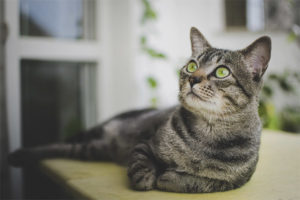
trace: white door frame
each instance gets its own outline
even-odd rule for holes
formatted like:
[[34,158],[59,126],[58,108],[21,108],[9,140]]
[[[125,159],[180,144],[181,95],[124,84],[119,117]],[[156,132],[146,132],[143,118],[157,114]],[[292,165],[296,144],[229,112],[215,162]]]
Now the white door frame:
[[[100,77],[105,69],[101,69],[104,62],[106,62],[102,53],[104,36],[107,35],[105,27],[102,27],[108,25],[103,22],[107,14],[106,8],[107,0],[96,1],[96,39],[95,41],[45,38],[31,37],[20,36],[19,23],[19,0],[5,0],[4,10],[5,12],[5,21],[8,25],[9,31],[5,49],[6,83],[6,91],[7,113],[9,145],[9,152],[13,151],[21,147],[21,97],[20,74],[20,63],[21,59],[30,59],[51,60],[78,61],[83,62],[85,61],[97,63],[97,89],[98,97],[97,102],[103,102],[99,99],[100,97],[101,85],[106,85],[102,82],[106,80]],[[12,198],[18,199],[22,198],[22,173],[20,169],[11,168]],[[104,105],[98,105],[97,111],[98,117],[97,122],[101,117],[101,109]]]

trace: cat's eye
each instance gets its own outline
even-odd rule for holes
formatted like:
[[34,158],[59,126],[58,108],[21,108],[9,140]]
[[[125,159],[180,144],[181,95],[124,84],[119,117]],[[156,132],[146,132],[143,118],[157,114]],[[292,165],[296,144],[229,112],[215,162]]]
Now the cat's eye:
[[197,64],[194,62],[190,62],[187,66],[187,71],[191,73],[195,72],[198,68]]
[[218,78],[224,78],[228,76],[229,76],[230,72],[229,69],[225,66],[219,66],[215,71],[215,76]]

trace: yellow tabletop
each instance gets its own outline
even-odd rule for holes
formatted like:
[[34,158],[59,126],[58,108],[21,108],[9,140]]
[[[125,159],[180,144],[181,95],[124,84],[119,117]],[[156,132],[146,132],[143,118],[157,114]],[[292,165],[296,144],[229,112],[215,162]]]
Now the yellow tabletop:
[[300,200],[300,135],[264,130],[262,134],[262,142],[260,150],[260,156],[256,171],[251,179],[247,184],[240,188],[232,191],[206,194],[185,194],[156,191],[141,192],[130,189],[128,180],[125,168],[112,163],[100,162],[86,162],[73,160],[59,159],[52,159],[41,161],[41,170],[48,175],[53,180],[65,188],[65,190],[77,199],[129,200],[155,200],[159,199],[168,200],[264,200]]

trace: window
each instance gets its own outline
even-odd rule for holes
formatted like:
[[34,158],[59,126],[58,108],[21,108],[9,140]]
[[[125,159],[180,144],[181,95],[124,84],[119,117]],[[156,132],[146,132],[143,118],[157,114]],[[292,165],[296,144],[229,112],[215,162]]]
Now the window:
[[226,27],[228,30],[235,29],[240,30],[259,31],[263,30],[265,25],[264,8],[264,0],[225,0],[225,15]]
[[[103,60],[101,50],[102,46],[100,23],[102,15],[102,1],[91,0],[5,0],[5,18],[10,30],[6,46],[6,81],[9,140],[10,152],[22,146],[33,146],[58,141],[79,131],[95,125],[99,118],[99,96],[98,79],[101,79],[100,69]],[[21,170],[13,169],[12,175],[13,198],[22,199],[20,186],[22,181]]]

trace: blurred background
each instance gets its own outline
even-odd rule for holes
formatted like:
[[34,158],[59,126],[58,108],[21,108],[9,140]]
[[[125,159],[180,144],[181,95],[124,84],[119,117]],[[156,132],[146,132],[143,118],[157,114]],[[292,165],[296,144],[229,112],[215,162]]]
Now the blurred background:
[[[216,47],[232,49],[242,49],[262,35],[269,35],[272,39],[272,55],[268,70],[265,75],[265,85],[261,95],[259,112],[265,128],[292,132],[296,134],[300,132],[300,103],[299,99],[300,73],[300,0],[0,0],[0,38],[1,42],[0,53],[0,75],[1,171],[1,199],[41,198],[47,181],[32,169],[19,170],[8,167],[6,160],[7,153],[21,147],[28,147],[60,141],[92,126],[120,112],[132,109],[147,107],[165,107],[177,104],[178,82],[178,70],[184,65],[187,58],[191,55],[189,33],[190,27],[195,26],[203,33],[211,44]],[[58,194],[58,189],[47,193]]]

